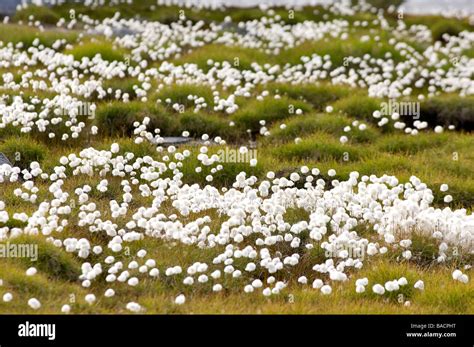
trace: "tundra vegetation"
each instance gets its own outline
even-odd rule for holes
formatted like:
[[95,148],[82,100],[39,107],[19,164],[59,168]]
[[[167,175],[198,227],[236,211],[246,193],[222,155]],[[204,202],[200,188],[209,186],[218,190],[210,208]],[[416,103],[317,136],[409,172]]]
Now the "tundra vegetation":
[[[0,313],[440,313],[473,314],[474,196],[474,17],[416,16],[371,3],[347,1],[310,7],[207,8],[183,7],[173,0],[91,1],[23,6],[0,23],[0,150],[10,162],[0,166]],[[36,258],[12,255],[26,244],[37,250]]]

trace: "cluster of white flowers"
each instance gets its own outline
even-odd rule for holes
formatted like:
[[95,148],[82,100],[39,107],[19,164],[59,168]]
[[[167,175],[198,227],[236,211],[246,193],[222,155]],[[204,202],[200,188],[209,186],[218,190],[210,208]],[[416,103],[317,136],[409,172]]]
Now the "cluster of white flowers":
[[[289,284],[283,274],[297,270],[303,254],[314,247],[320,247],[328,252],[325,262],[314,264],[313,269],[327,280],[315,279],[311,286],[327,295],[332,293],[330,282],[346,282],[353,272],[361,268],[366,256],[375,257],[388,251],[399,252],[400,246],[405,257],[413,242],[405,236],[416,230],[440,241],[438,262],[449,260],[453,249],[472,255],[474,235],[474,217],[464,210],[436,209],[430,206],[433,199],[433,192],[415,176],[403,185],[393,176],[362,176],[353,171],[347,181],[332,180],[329,190],[317,168],[304,167],[290,174],[290,179],[269,172],[266,180],[246,176],[245,171],[238,174],[232,188],[221,191],[211,185],[204,186],[183,184],[182,168],[190,153],[184,154],[172,146],[162,150],[162,161],[147,157],[136,157],[131,153],[120,154],[120,146],[114,142],[109,150],[85,149],[61,158],[54,171],[61,172],[61,176],[44,173],[36,162],[28,172],[35,171],[22,185],[30,187],[34,179],[50,182],[48,190],[41,194],[44,200],[29,203],[36,211],[28,213],[18,211],[12,218],[26,221],[25,227],[0,227],[0,240],[23,234],[42,234],[55,245],[86,259],[93,255],[104,260],[95,264],[84,261],[79,279],[85,288],[93,287],[106,271],[105,281],[110,285],[125,283],[134,288],[144,278],[160,280],[159,259],[147,258],[147,249],[137,251],[136,260],[118,261],[114,257],[124,252],[124,245],[147,238],[155,238],[203,248],[218,248],[223,250],[210,263],[197,261],[185,268],[177,265],[162,269],[166,277],[186,275],[182,280],[185,285],[198,286],[212,281],[212,291],[219,292],[225,288],[221,276],[236,280],[249,279],[242,289],[249,294],[260,287],[264,296],[279,294]],[[117,176],[123,191],[122,201],[110,200],[109,210],[101,210],[90,195],[102,194]],[[60,232],[67,226],[109,238],[107,250],[88,239],[62,238]],[[372,289],[378,294],[396,290],[408,282],[404,277],[384,284],[375,284]],[[65,190],[66,183],[84,174],[97,179],[97,185],[81,185],[71,191]],[[309,212],[309,219],[289,223],[286,219],[286,210],[298,207]],[[356,226],[370,224],[378,241],[374,243],[356,232]],[[18,171],[3,169],[2,178],[14,185],[18,178]],[[137,194],[151,198],[149,205],[133,207]],[[363,293],[368,283],[368,278],[356,280],[356,292]],[[258,272],[268,273],[267,288],[260,279],[251,277]],[[467,276],[456,270],[452,277],[462,282],[468,282]],[[128,310],[139,313],[144,308],[133,302],[127,305]],[[299,284],[308,285],[307,273],[297,273]],[[362,252],[337,251],[340,244]],[[166,201],[170,200],[173,210],[166,213],[162,209]],[[84,298],[91,305],[97,301],[93,293]],[[36,309],[40,307],[39,301],[31,298],[29,305]],[[210,217],[210,211],[218,211],[220,216],[216,221]],[[0,206],[8,221],[7,206],[2,201]],[[186,302],[183,294],[176,298],[177,305]],[[104,293],[107,298],[116,292],[111,287]],[[211,144],[207,142],[199,151],[201,156]],[[75,223],[68,217],[76,213],[80,218]],[[29,268],[26,275],[36,275],[36,268]],[[415,288],[424,289],[423,281],[417,281]],[[220,226],[210,229],[209,223],[218,221]],[[7,292],[3,298],[6,303],[13,298]],[[295,187],[300,180],[306,182],[302,188]],[[71,205],[72,196],[77,196],[77,202]],[[330,170],[329,176],[335,175],[335,170]],[[64,306],[62,312],[70,312]]]
[[[327,80],[333,83],[368,89],[369,96],[395,98],[412,95],[418,91],[420,100],[436,95],[441,91],[469,95],[474,94],[474,82],[472,78],[472,59],[462,54],[474,43],[474,33],[465,31],[456,36],[449,37],[445,45],[435,41],[422,52],[414,48],[413,33],[428,31],[417,26],[407,27],[402,20],[392,29],[381,12],[373,22],[361,21],[351,22],[345,19],[287,24],[270,8],[262,19],[233,24],[230,17],[222,23],[205,26],[203,22],[193,23],[184,19],[170,25],[139,19],[123,19],[118,15],[99,21],[80,14],[73,21],[83,27],[86,33],[101,33],[115,45],[129,50],[134,67],[127,63],[127,56],[119,61],[108,61],[97,55],[91,59],[86,57],[79,60],[61,50],[66,39],[59,39],[49,48],[36,41],[27,49],[21,44],[14,45],[0,41],[0,67],[22,71],[21,80],[16,80],[12,72],[2,73],[2,89],[16,91],[28,89],[55,93],[51,99],[34,96],[29,98],[19,95],[0,102],[1,128],[11,125],[20,127],[22,132],[47,132],[50,138],[58,137],[65,141],[79,137],[86,127],[87,119],[94,119],[96,104],[84,101],[95,97],[99,100],[110,97],[128,102],[133,97],[145,102],[164,86],[183,83],[209,86],[214,91],[210,106],[201,95],[189,95],[188,99],[194,102],[196,111],[207,108],[232,114],[238,110],[237,97],[261,99],[263,94],[255,96],[253,91],[271,82],[297,84],[312,84]],[[252,63],[250,69],[241,68],[232,61],[208,61],[209,67],[204,70],[194,63],[176,64],[168,60],[181,55],[190,49],[196,49],[212,43],[259,49],[269,54],[278,54],[283,50],[298,46],[307,41],[345,40],[351,37],[353,28],[361,26],[389,30],[394,35],[385,43],[400,56],[397,61],[389,51],[383,58],[366,54],[362,56],[346,56],[343,65],[336,65],[329,54],[322,56],[315,54],[301,57],[301,63],[280,65]],[[133,96],[124,90],[105,87],[107,80],[126,77],[135,80]],[[412,130],[397,120],[393,126],[413,135],[428,126],[423,122],[418,122]],[[355,12],[346,5],[329,6],[328,11],[345,14]],[[360,40],[381,46],[380,36],[364,35]],[[170,105],[178,113],[183,108],[175,99],[157,100]],[[387,124],[390,120],[386,116],[379,121],[379,127]],[[159,66],[148,66],[150,61],[162,61]],[[89,133],[95,134],[98,130],[92,126]],[[347,143],[347,136],[342,136],[340,142]],[[226,95],[221,95],[220,87],[226,90]],[[325,109],[329,114],[333,108],[329,106]],[[457,57],[456,63],[451,62],[453,56]],[[427,95],[422,91],[427,87]],[[442,132],[438,126],[436,132]]]

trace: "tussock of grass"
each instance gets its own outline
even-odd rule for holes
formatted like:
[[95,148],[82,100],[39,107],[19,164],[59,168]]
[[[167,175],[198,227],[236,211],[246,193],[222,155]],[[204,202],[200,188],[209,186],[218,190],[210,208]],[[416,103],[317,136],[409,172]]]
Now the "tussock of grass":
[[358,95],[354,95],[347,98],[342,99],[335,103],[334,107],[336,111],[341,111],[345,114],[349,116],[353,117],[357,119],[362,119],[371,122],[376,123],[379,121],[372,117],[373,112],[380,109],[382,100],[371,98],[367,96]]
[[267,126],[276,121],[287,118],[293,114],[290,112],[296,112],[297,109],[301,109],[303,112],[308,112],[311,108],[309,105],[301,101],[290,99],[285,97],[279,98],[281,99],[267,98],[261,101],[251,101],[248,103],[239,111],[233,117],[237,124],[241,125],[247,129],[250,129],[255,132],[260,129],[259,120],[265,120]]
[[[399,264],[394,262],[390,262],[375,261],[375,263],[370,264],[370,267],[353,277],[358,278],[368,277],[369,282],[364,293],[356,293],[355,290],[355,280],[354,280],[352,296],[366,298],[372,300],[382,300],[386,299],[392,302],[402,304],[407,300],[409,300],[414,296],[416,289],[414,287],[415,282],[420,279],[418,271],[405,264]],[[388,281],[397,280],[402,277],[404,277],[408,280],[408,285],[400,286],[399,290],[391,292],[387,291],[382,295],[378,295],[372,291],[372,287],[377,283],[383,286]]]
[[[235,181],[235,177],[241,172],[246,172],[246,176],[249,177],[253,175],[261,178],[265,171],[264,166],[260,163],[258,155],[258,148],[257,150],[257,158],[258,162],[256,167],[251,167],[249,161],[245,161],[241,158],[240,162],[228,161],[230,162],[223,162],[223,169],[217,172],[214,176],[212,183],[213,186],[222,187],[230,187]],[[182,168],[184,182],[190,184],[198,183],[202,186],[209,184],[205,179],[208,174],[210,169],[201,165],[196,158],[189,158],[182,164],[184,164]],[[225,147],[221,146],[217,146],[208,153],[209,157],[215,154],[219,155],[219,150],[225,150]],[[198,173],[195,170],[196,167],[202,167],[202,172]],[[231,150],[238,151],[238,147],[230,147],[227,149]]]
[[0,24],[0,40],[5,43],[10,42],[16,44],[22,42],[25,47],[30,47],[35,39],[38,38],[41,44],[47,46],[51,46],[57,39],[65,39],[69,42],[74,42],[77,37],[77,32],[72,31],[64,32],[59,32],[51,30],[40,31],[39,29],[23,25],[13,24]]
[[334,102],[341,98],[348,96],[350,92],[349,88],[345,87],[324,84],[320,85],[302,85],[280,84],[273,84],[268,89],[280,94],[295,99],[299,99],[309,103],[317,110],[323,110],[323,107]]
[[322,131],[331,134],[335,134],[342,133],[343,128],[347,123],[346,117],[328,115],[326,114],[307,114],[309,115],[296,116],[283,121],[286,125],[286,129],[281,129],[279,125],[276,125],[271,131],[271,135],[270,139],[274,141],[280,141],[285,142],[292,141],[298,137],[303,137],[318,131]]
[[43,273],[50,277],[58,280],[71,281],[77,281],[78,277],[80,274],[80,265],[71,255],[66,253],[62,249],[57,247],[41,238],[29,236],[20,236],[10,241],[10,243],[36,245],[38,249],[38,258],[35,262],[28,258],[18,258],[18,262],[27,268],[28,267],[33,266]]
[[233,67],[240,70],[241,69],[250,70],[252,63],[256,62],[262,65],[268,62],[269,57],[266,54],[254,49],[239,47],[225,47],[221,45],[212,44],[197,48],[181,56],[180,58],[173,60],[173,63],[178,64],[190,63],[195,64],[204,71],[208,71],[213,65],[208,65],[208,60],[212,60],[214,62],[221,62],[219,63],[228,62]]
[[16,12],[12,19],[15,21],[19,21],[28,22],[30,16],[34,16],[34,21],[39,20],[42,24],[46,24],[55,25],[59,21],[60,17],[54,10],[46,6],[37,6],[31,5]]
[[100,55],[102,59],[109,61],[125,61],[127,55],[127,51],[121,48],[115,47],[111,42],[105,41],[93,40],[95,41],[88,41],[82,42],[70,49],[65,51],[65,54],[72,54],[76,60],[80,60],[85,57],[91,59],[95,57],[96,55]]
[[446,19],[437,22],[431,29],[432,31],[432,37],[434,41],[444,41],[444,34],[451,36],[457,36],[464,28],[462,24],[452,20]]
[[128,93],[130,101],[136,98],[136,94],[135,91],[134,86],[139,84],[137,80],[133,78],[125,78],[123,79],[116,79],[108,80],[104,81],[102,86],[105,91],[108,91],[109,88],[112,89],[112,93],[107,96],[104,100],[110,100],[114,99],[116,89],[117,90],[121,90],[122,94]]
[[165,86],[158,94],[158,98],[162,100],[163,105],[168,105],[164,103],[167,98],[171,99],[171,104],[177,103],[181,105],[185,105],[186,108],[194,108],[194,100],[189,100],[187,95],[195,95],[199,97],[197,98],[203,97],[209,107],[213,98],[211,89],[208,87],[200,85],[182,84],[177,84],[173,85]]
[[388,135],[380,140],[378,148],[382,151],[393,153],[415,154],[421,151],[445,144],[448,140],[448,136],[445,134],[436,134],[432,133],[430,134],[424,134],[421,136],[408,136],[404,134]]
[[97,108],[96,117],[96,123],[103,135],[112,136],[131,136],[134,129],[133,124],[136,120],[140,122],[146,117],[150,117],[150,122],[148,126],[148,131],[152,131],[157,128],[161,129],[161,134],[166,135],[177,135],[178,127],[174,118],[162,107],[158,105],[150,103],[144,103],[137,101],[133,101],[128,103],[124,103],[119,101],[115,101],[106,104],[102,104]]
[[339,139],[343,135],[347,135],[350,140],[359,143],[365,143],[374,141],[379,136],[376,130],[369,126],[366,130],[362,131],[357,128],[353,128],[349,134],[344,133],[343,128],[351,123],[346,116],[330,114],[310,114],[307,115],[297,116],[288,119],[288,121],[283,121],[286,125],[286,129],[282,129],[277,125],[271,129],[271,136],[269,141],[283,142],[292,141],[297,137],[302,137],[317,132],[324,132],[333,135],[335,139]]
[[48,153],[47,147],[40,143],[34,140],[27,137],[23,137],[19,138],[15,137],[10,137],[0,144],[0,152],[4,153],[9,159],[13,165],[20,167],[22,169],[29,169],[30,163],[35,161],[41,163]]
[[295,159],[317,161],[328,161],[333,160],[341,163],[357,161],[364,155],[357,147],[344,145],[336,141],[332,138],[322,133],[317,133],[309,138],[303,139],[299,144],[293,143],[284,145],[273,149],[273,155],[288,159]]
[[362,42],[358,36],[344,40],[329,38],[318,41],[307,41],[300,45],[285,51],[275,57],[276,62],[283,65],[287,63],[292,64],[301,64],[301,57],[316,54],[322,56],[329,54],[332,62],[334,66],[339,66],[344,63],[344,59],[350,56],[356,57],[360,57],[366,54],[370,54],[373,58],[385,58],[385,53],[392,53],[392,58],[396,61],[400,61],[401,57],[394,47],[384,41],[376,42],[372,40]]
[[185,130],[189,132],[192,137],[199,137],[203,134],[207,134],[212,137],[219,136],[223,137],[227,140],[232,140],[239,137],[244,133],[238,130],[240,129],[231,128],[228,122],[218,116],[200,113],[187,112],[179,116],[180,128],[183,132]]

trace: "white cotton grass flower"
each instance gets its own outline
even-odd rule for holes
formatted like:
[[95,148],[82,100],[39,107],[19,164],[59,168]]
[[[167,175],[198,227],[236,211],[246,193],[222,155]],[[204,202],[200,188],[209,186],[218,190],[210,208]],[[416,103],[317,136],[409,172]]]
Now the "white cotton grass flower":
[[393,280],[395,281],[387,281],[384,286],[384,287],[388,292],[397,291],[399,289],[399,285],[397,280]]
[[469,282],[469,278],[467,274],[463,274],[461,270],[457,269],[454,272],[453,270],[452,277],[453,279],[463,283],[466,284]]
[[92,305],[96,300],[96,296],[93,294],[87,294],[85,297],[85,301],[90,305]]
[[154,268],[149,271],[149,275],[152,277],[158,277],[159,275],[159,270],[156,268]]
[[37,273],[37,269],[35,267],[31,267],[26,270],[26,275],[29,276],[33,276]]
[[302,276],[298,278],[298,283],[302,284],[306,285],[304,284],[307,284],[308,281],[306,277],[307,276]]
[[[91,147],[87,140],[84,147],[59,158],[59,165],[47,170],[34,161],[27,170],[0,167],[0,182],[23,182],[13,189],[14,196],[32,204],[32,210],[7,213],[5,204],[0,201],[0,225],[14,219],[25,223],[27,227],[0,230],[0,237],[28,232],[45,234],[54,246],[84,261],[79,281],[85,289],[105,280],[108,285],[126,283],[132,287],[157,281],[160,274],[155,260],[145,260],[148,251],[141,249],[127,261],[117,261],[133,242],[157,238],[171,247],[181,243],[197,249],[219,249],[210,269],[207,264],[197,262],[184,270],[177,266],[162,270],[173,285],[193,285],[222,290],[222,286],[212,281],[223,277],[226,283],[253,274],[242,290],[248,293],[279,294],[286,286],[286,280],[296,277],[299,284],[308,284],[308,278],[297,272],[304,252],[319,241],[330,252],[339,242],[366,249],[367,256],[379,256],[393,251],[400,252],[405,260],[413,259],[410,239],[399,241],[399,235],[407,234],[419,225],[440,242],[438,262],[446,262],[451,247],[471,249],[472,214],[462,209],[432,207],[437,192],[414,176],[407,182],[400,182],[395,176],[351,173],[348,180],[335,180],[336,172],[333,168],[320,178],[318,169],[304,166],[286,176],[269,172],[265,178],[253,176],[248,169],[261,163],[254,159],[231,181],[232,187],[222,188],[214,183],[227,168],[211,146],[226,144],[226,139],[214,134],[193,134],[200,144],[197,148],[186,149],[166,144],[160,129],[155,129],[151,117],[134,120],[132,143],[152,145],[156,150],[155,156],[129,150],[120,140],[103,150]],[[194,64],[165,63],[184,52],[179,37],[189,36],[191,49],[218,42],[225,45],[240,42],[245,46],[281,53],[279,47],[294,46],[309,38],[324,37],[329,33],[346,40],[352,26],[367,26],[367,21],[345,24],[340,21],[304,22],[305,37],[299,37],[298,26],[281,24],[279,18],[238,23],[244,31],[257,29],[259,35],[241,36],[237,31],[227,37],[220,26],[202,28],[180,24],[162,27],[152,22],[111,18],[94,23],[106,37],[113,39],[115,28],[133,29],[134,35],[127,35],[114,41],[119,46],[134,47],[146,56],[135,57],[136,66],[106,61],[99,57],[77,61],[72,56],[62,54],[74,44],[60,40],[45,48],[37,38],[30,47],[5,43],[0,65],[4,67],[18,66],[18,56],[23,65],[49,67],[35,72],[26,70],[20,84],[12,71],[2,75],[4,87],[20,94],[0,104],[4,122],[0,127],[20,125],[22,132],[40,131],[52,139],[68,141],[88,133],[89,126],[76,117],[80,99],[90,99],[94,90],[100,102],[115,99],[119,103],[152,101],[180,113],[184,105],[197,115],[204,110],[232,115],[242,107],[236,98],[263,100],[283,98],[265,89],[271,81],[300,85],[326,79],[367,89],[368,96],[382,100],[414,97],[421,101],[449,90],[462,96],[472,95],[472,85],[465,82],[463,64],[442,74],[443,61],[428,61],[429,73],[424,77],[425,55],[417,53],[412,44],[400,39],[408,35],[421,42],[429,29],[396,27],[389,44],[401,51],[406,64],[394,62],[390,53],[380,60],[367,54],[362,57],[349,57],[351,68],[341,70],[332,64],[331,55],[301,57],[301,63],[236,69],[229,62],[207,61],[209,72]],[[437,125],[418,120],[406,124],[402,113],[377,110],[371,114],[380,127],[393,127],[407,136],[421,135],[431,127],[436,134],[455,129],[453,125]],[[364,258],[353,257],[345,249],[321,264],[310,264],[326,279],[343,282],[348,280],[349,268],[357,270],[366,265]],[[172,97],[155,98],[156,91],[184,83],[208,86],[212,91],[212,98],[188,94],[186,105]],[[427,41],[427,51],[450,56],[471,43],[468,37],[460,35],[441,46]],[[360,120],[351,120],[336,137],[347,147],[353,133],[372,129]],[[105,82],[128,77],[135,79],[133,92],[107,87]],[[187,158],[199,162],[193,168],[205,184],[187,185]],[[409,282],[403,277],[372,286],[388,292],[396,291]],[[356,230],[362,224],[369,224],[382,239],[368,243]],[[120,183],[118,197],[103,206],[94,202],[102,194],[104,198],[113,192],[112,177]],[[309,216],[294,221],[286,219],[285,212],[290,205],[309,212]],[[20,92],[25,88],[53,92],[54,97],[45,99],[38,93],[31,99]],[[54,239],[65,229],[81,229],[81,238]],[[271,128],[268,120],[257,119],[261,136],[269,136]],[[371,291],[366,278],[356,280],[356,293]],[[446,183],[438,187],[448,205],[453,201]],[[102,246],[92,244],[93,235],[100,233],[109,238]],[[291,136],[292,123],[280,124],[280,135]],[[452,278],[466,284],[470,278],[459,269]],[[328,290],[323,281],[316,278],[311,285],[316,289]],[[173,211],[162,213],[162,202],[169,202]],[[108,130],[94,126],[89,127],[92,135]],[[341,108],[325,105],[325,113],[334,113]],[[288,254],[274,254],[274,248],[291,249]],[[303,109],[291,106],[288,113],[303,114]],[[161,39],[166,41],[158,51],[152,45]],[[65,126],[67,130],[58,132],[49,124]],[[83,176],[91,183],[76,187]],[[301,145],[308,140],[297,137],[294,142]],[[277,41],[270,44],[266,42],[270,36]],[[250,148],[244,147],[241,154],[248,154]],[[37,272],[29,269],[25,273],[32,276]],[[165,62],[157,70],[155,62]],[[142,198],[154,201],[144,205]],[[185,129],[182,137],[192,136]],[[111,251],[118,259],[105,255]],[[373,38],[363,35],[362,42]],[[92,103],[90,112],[99,108]],[[254,280],[259,275],[268,280]],[[66,63],[72,70],[61,68]],[[247,132],[254,141],[253,131]]]
[[443,200],[444,200],[445,203],[451,203],[453,201],[453,197],[450,195],[446,195]]
[[363,277],[365,278],[357,279],[355,283],[357,287],[358,286],[364,286],[364,287],[368,285],[369,282],[367,277]]
[[383,286],[379,284],[375,284],[372,288],[372,289],[375,294],[382,295],[385,293],[385,288]]
[[143,310],[143,309],[141,305],[135,302],[130,302],[126,304],[126,309],[132,312],[137,313]]
[[327,285],[323,285],[325,286],[322,286],[320,290],[322,294],[327,295],[328,295],[332,293],[332,289],[331,286]]
[[250,285],[246,285],[244,288],[244,292],[247,293],[252,293],[254,290],[254,286]]
[[65,314],[66,314],[70,313],[71,309],[71,306],[67,304],[63,305],[61,308],[61,312]]
[[182,294],[178,295],[175,299],[175,304],[179,305],[183,305],[185,303],[186,299],[186,297]]
[[255,279],[254,282],[253,280],[251,285],[255,288],[261,288],[263,285],[262,281],[259,279]]
[[133,287],[137,285],[138,285],[139,281],[138,278],[134,277],[133,277],[129,279],[127,283],[128,283],[129,286],[133,286]]
[[11,302],[13,298],[13,295],[9,292],[8,292],[4,294],[3,297],[3,301],[6,302]]
[[462,271],[458,270],[460,269],[455,269],[457,270],[454,270],[452,274],[452,278],[455,280],[459,280],[460,276],[462,276]]
[[408,282],[406,278],[404,277],[402,277],[397,280],[399,286],[403,286],[408,284]]
[[104,292],[104,296],[108,298],[113,297],[115,295],[115,291],[113,289],[109,288]]
[[424,282],[422,280],[418,280],[414,285],[414,287],[415,289],[424,290]]
[[312,287],[315,289],[320,289],[324,284],[322,280],[320,279],[315,279],[312,284]]
[[40,308],[41,306],[41,304],[39,300],[35,298],[32,298],[28,300],[28,304],[32,309],[36,310]]
[[185,278],[184,277],[183,284],[188,285],[192,285],[194,284],[194,280],[193,277],[189,276]]

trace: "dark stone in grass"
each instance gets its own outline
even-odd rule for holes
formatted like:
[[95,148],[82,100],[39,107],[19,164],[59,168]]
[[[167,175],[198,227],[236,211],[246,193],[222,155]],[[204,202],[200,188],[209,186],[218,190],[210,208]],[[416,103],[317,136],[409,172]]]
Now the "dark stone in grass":
[[[0,166],[6,164],[10,166],[10,167],[14,167],[14,166],[10,161],[4,154],[0,152]],[[24,182],[24,181],[21,174],[20,173],[19,178],[18,176],[20,182]]]
[[0,165],[6,164],[12,167],[13,167],[13,165],[7,157],[2,153],[0,153]]
[[16,12],[16,8],[17,6],[22,4],[22,1],[20,0],[1,0],[0,3],[0,14],[5,15],[11,15],[15,13]]
[[169,145],[184,144],[192,141],[192,139],[187,137],[162,137],[163,140],[160,143],[160,144],[165,145]]

